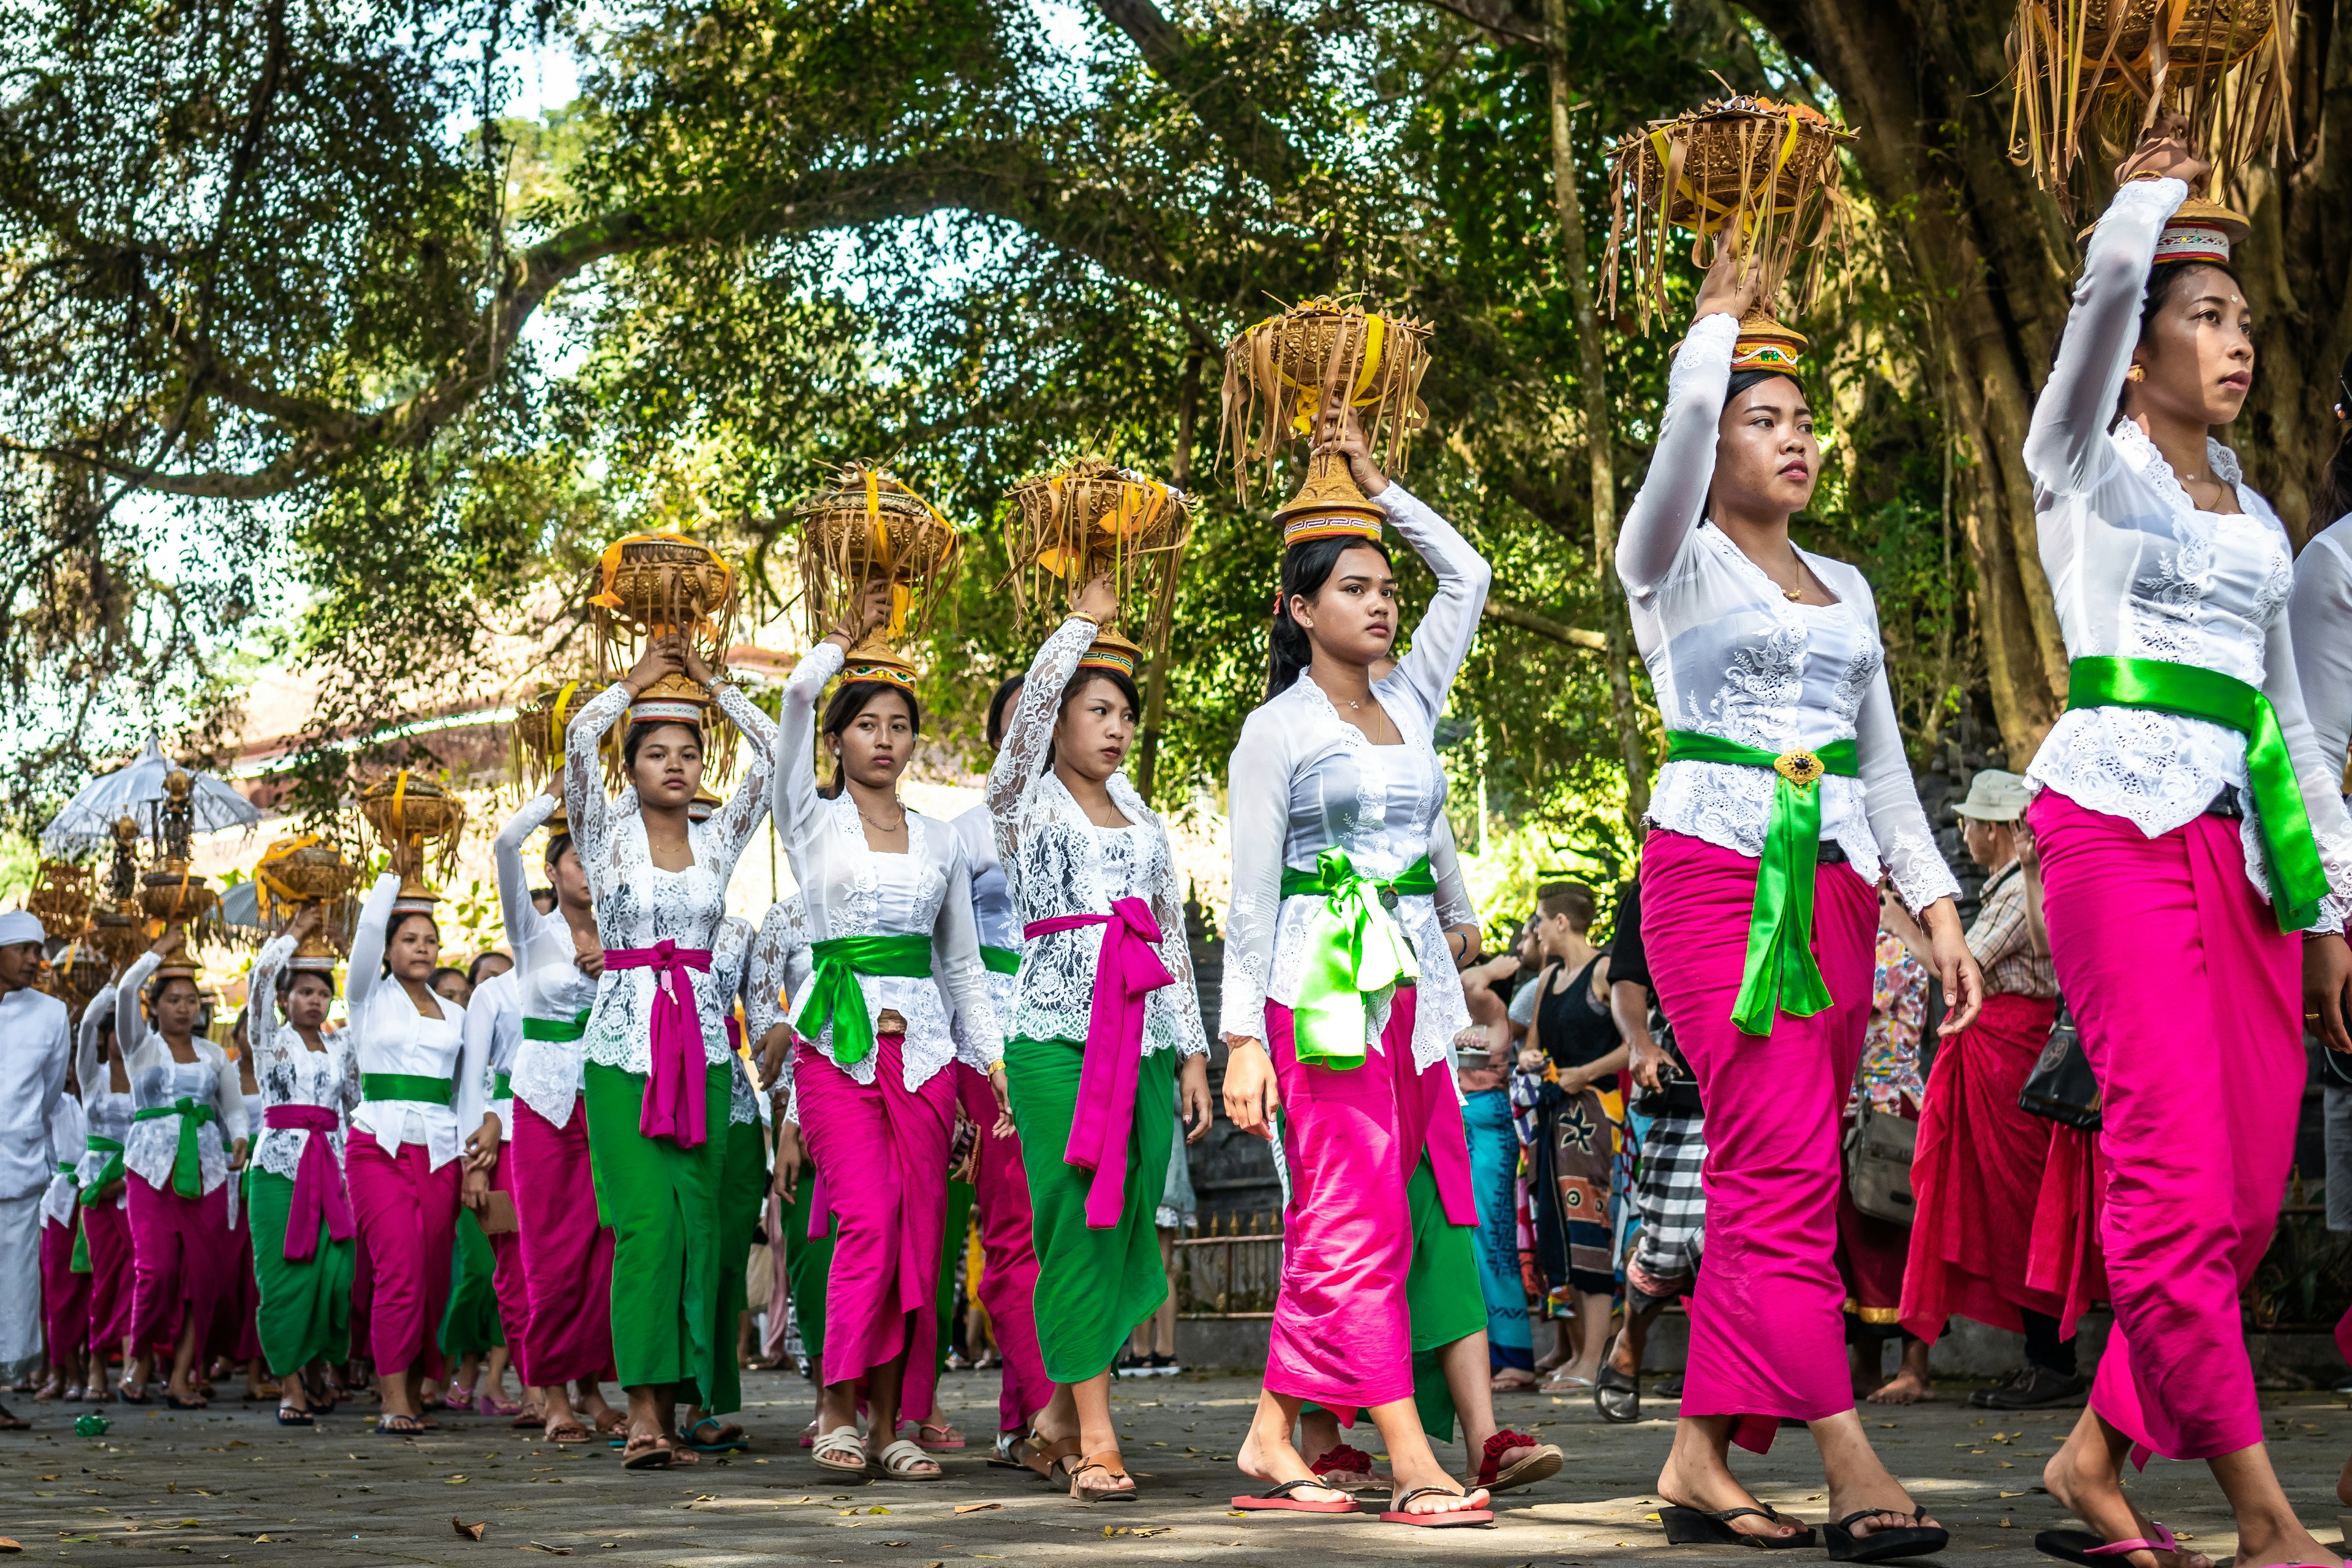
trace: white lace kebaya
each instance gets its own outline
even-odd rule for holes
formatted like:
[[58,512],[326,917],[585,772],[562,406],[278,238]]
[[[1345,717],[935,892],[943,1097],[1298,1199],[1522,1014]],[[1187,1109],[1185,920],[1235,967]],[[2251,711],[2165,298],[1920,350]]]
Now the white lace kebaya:
[[[378,878],[362,905],[349,956],[348,1006],[354,1054],[361,1077],[362,1100],[348,1121],[352,1130],[367,1132],[387,1154],[396,1157],[406,1143],[418,1143],[426,1148],[430,1168],[436,1171],[459,1155],[462,1138],[479,1127],[485,1110],[484,1062],[464,1039],[464,1009],[449,999],[436,996],[437,1018],[422,1014],[403,982],[381,972],[392,911],[401,886],[400,876],[388,872]],[[369,1079],[397,1076],[440,1080],[453,1085],[452,1102],[370,1097]]]
[[[731,915],[724,920],[713,951],[711,973],[726,1015],[721,1026],[731,1019],[747,974],[749,949],[755,934],[748,921]],[[730,1078],[730,1124],[747,1124],[759,1121],[756,1100],[743,1052],[730,1047],[729,1057]]]
[[[1220,1028],[1227,1037],[1265,1039],[1265,1003],[1295,1005],[1303,976],[1308,925],[1322,895],[1281,896],[1285,867],[1312,873],[1323,850],[1343,850],[1360,875],[1383,882],[1396,878],[1428,854],[1432,831],[1443,810],[1446,780],[1431,737],[1454,679],[1469,650],[1491,580],[1489,565],[1451,526],[1392,480],[1374,501],[1433,571],[1438,585],[1404,657],[1370,689],[1403,739],[1402,745],[1377,746],[1357,727],[1344,721],[1308,672],[1250,713],[1230,763],[1229,798],[1233,882],[1228,911]],[[1431,895],[1402,895],[1393,914],[1413,947],[1420,973],[1412,1047],[1417,1068],[1444,1058],[1452,1037],[1470,1021]],[[1389,1009],[1386,995],[1368,1008],[1369,1048],[1378,1052]]]
[[[288,932],[272,939],[257,956],[248,985],[247,1035],[253,1047],[256,1076],[265,1108],[295,1105],[325,1109],[345,1121],[360,1100],[359,1072],[348,1029],[321,1037],[321,1049],[312,1050],[295,1029],[278,1016],[278,979],[296,950],[296,937]],[[295,1180],[301,1153],[313,1133],[302,1128],[271,1128],[264,1121],[253,1152],[253,1163],[263,1172]],[[342,1163],[343,1134],[341,1127],[326,1135],[337,1166]]]
[[1012,710],[986,787],[996,851],[1015,910],[1014,946],[1022,955],[1007,1030],[1013,1037],[1087,1043],[1099,958],[1108,926],[1087,925],[1022,941],[1019,932],[1036,921],[1075,915],[1109,916],[1115,901],[1130,897],[1143,900],[1162,934],[1154,949],[1174,982],[1146,994],[1141,1055],[1171,1048],[1184,1056],[1206,1053],[1180,886],[1164,827],[1120,770],[1106,782],[1112,802],[1130,826],[1113,828],[1095,825],[1046,761],[1065,688],[1097,634],[1094,621],[1073,615],[1041,647]]
[[[1693,323],[1673,363],[1664,419],[1647,475],[1620,534],[1615,563],[1666,729],[1713,735],[1777,754],[1854,740],[1860,777],[1832,774],[1820,779],[1822,837],[1839,846],[1856,872],[1874,883],[1885,868],[1904,903],[1915,912],[1958,890],[1918,802],[1885,677],[1874,599],[1867,582],[1853,565],[1799,549],[1803,563],[1839,602],[1822,607],[1790,602],[1766,574],[1704,516],[1738,332],[1736,318],[1717,312]],[[1767,768],[1685,759],[1667,762],[1657,774],[1646,819],[1654,825],[1760,860],[1779,776]]]
[[[980,956],[968,866],[959,837],[949,824],[906,807],[907,853],[877,853],[868,847],[856,802],[845,793],[827,800],[816,793],[814,715],[818,696],[845,663],[842,647],[827,639],[805,655],[785,690],[774,765],[774,815],[805,910],[811,945],[846,936],[924,934],[932,939],[932,977],[856,974],[870,1020],[894,1009],[907,1024],[902,1048],[904,1088],[913,1092],[958,1057],[984,1073],[1003,1060],[1002,1038]],[[861,1086],[873,1083],[877,1056],[870,1051],[855,1063],[840,1063],[829,1023],[811,1043]],[[950,1013],[963,1015],[964,1029],[950,1031]],[[797,1017],[803,997],[796,992],[792,1011]]]
[[[754,938],[748,961],[744,1002],[746,1026],[753,1051],[762,1050],[768,1032],[781,1024],[791,1034],[788,999],[802,994],[813,973],[807,915],[803,900],[796,892],[770,906]],[[794,1084],[794,1052],[787,1048],[770,1092],[782,1091],[793,1107],[784,1120],[797,1122],[796,1102],[792,1100]]]
[[[595,1002],[600,983],[581,971],[572,927],[560,910],[541,913],[532,903],[520,848],[554,810],[555,800],[542,793],[526,801],[501,828],[493,844],[502,918],[511,954],[521,1018],[554,1027],[535,1030],[527,1023],[509,1071],[513,1094],[555,1129],[567,1126],[582,1089],[583,1037],[559,1039],[536,1037],[583,1028]],[[625,802],[634,802],[634,791],[625,793]]]
[[[78,1186],[86,1193],[98,1189],[103,1170],[126,1149],[134,1109],[131,1093],[111,1089],[112,1061],[100,1061],[97,1041],[101,1019],[117,1016],[116,989],[103,986],[85,1007],[77,1035],[76,1078],[80,1085],[87,1139],[106,1139],[117,1146],[112,1150],[89,1146],[75,1174]],[[108,1202],[114,1208],[123,1208],[128,1195],[120,1193]]]
[[[641,812],[618,810],[604,794],[597,752],[604,736],[629,706],[626,684],[617,682],[582,708],[567,728],[566,803],[577,853],[586,875],[602,940],[608,952],[650,948],[665,938],[688,950],[710,951],[725,915],[725,891],[739,858],[767,809],[774,725],[729,682],[714,687],[719,707],[740,731],[744,774],[728,799],[708,820],[688,827],[694,863],[680,871],[663,870],[652,863]],[[584,1040],[584,1059],[635,1074],[650,1073],[652,1014],[659,983],[651,968],[617,969],[606,964]],[[726,1009],[709,972],[688,970],[708,1066],[723,1065],[729,1055],[723,1023]]]
[[[2346,515],[2312,537],[2296,561],[2288,617],[2299,680],[2321,763],[2342,776],[2352,735],[2352,514]],[[2318,930],[2341,932],[2345,926],[2347,900],[2332,895],[2324,910]]]
[[[131,964],[116,992],[118,1047],[123,1047],[134,1112],[170,1107],[184,1100],[212,1107],[215,1120],[198,1125],[197,1152],[202,1194],[210,1194],[228,1183],[228,1147],[249,1135],[236,1071],[219,1047],[199,1035],[191,1041],[197,1058],[194,1063],[179,1063],[161,1035],[152,1030],[141,1012],[139,995],[161,963],[161,956],[150,951]],[[175,1114],[137,1121],[134,1114],[125,1142],[125,1168],[160,1190],[172,1190],[182,1118]]]
[[[2241,510],[2231,515],[2200,510],[2137,424],[2116,416],[2159,235],[2188,193],[2179,179],[2126,182],[2093,233],[2054,368],[2037,402],[2022,457],[2035,482],[2039,547],[2069,658],[2105,656],[2163,661],[2212,669],[2259,689],[2275,711],[2329,881],[2339,893],[2352,889],[2352,827],[2339,796],[2341,755],[2331,772],[2307,721],[2286,610],[2294,584],[2292,543],[2267,501],[2244,482],[2234,453],[2209,437],[2207,454],[2214,477],[2231,487]],[[2222,724],[2146,709],[2099,707],[2068,710],[2050,731],[2026,773],[2031,786],[2053,788],[2084,808],[2126,818],[2153,838],[2202,815],[2225,787],[2234,791],[2244,816],[2240,830],[2248,879],[2269,896],[2260,823],[2248,786],[2245,737]]]

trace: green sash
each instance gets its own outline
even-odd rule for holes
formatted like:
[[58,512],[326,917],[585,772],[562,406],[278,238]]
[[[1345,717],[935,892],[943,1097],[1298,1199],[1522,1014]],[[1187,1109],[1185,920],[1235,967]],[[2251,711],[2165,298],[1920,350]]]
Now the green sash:
[[984,968],[991,973],[1007,975],[1018,974],[1021,956],[1020,951],[982,944],[980,951]]
[[199,1129],[205,1123],[218,1120],[213,1106],[183,1097],[171,1104],[133,1111],[133,1122],[156,1121],[171,1117],[179,1117],[178,1138],[173,1173],[173,1188],[183,1199],[194,1199],[203,1194],[199,1153]]
[[1832,1003],[1811,948],[1821,825],[1820,779],[1825,775],[1859,777],[1857,744],[1851,739],[1831,742],[1816,751],[1795,750],[1778,754],[1707,733],[1668,731],[1668,761],[1696,761],[1772,769],[1778,774],[1751,912],[1742,981],[1731,1016],[1735,1026],[1747,1035],[1769,1035],[1778,1012],[1803,1018],[1825,1010]]
[[454,1102],[454,1086],[449,1080],[424,1075],[387,1073],[363,1073],[361,1078],[363,1100],[416,1102],[447,1106]]
[[2154,710],[2206,721],[2235,731],[2245,738],[2247,773],[2263,846],[2274,913],[2282,931],[2300,931],[2310,928],[2329,889],[2291,758],[2271,704],[2257,688],[2215,670],[2167,661],[2100,656],[2074,658],[2070,665],[2068,710],[2110,707]]
[[584,1008],[569,1020],[542,1018],[526,1016],[520,1020],[523,1038],[547,1042],[568,1043],[583,1038],[587,1022],[592,1013]]
[[1321,894],[1323,904],[1310,915],[1306,939],[1306,963],[1293,1012],[1295,1053],[1299,1060],[1338,1068],[1357,1068],[1365,1058],[1367,1030],[1365,995],[1418,977],[1418,962],[1409,941],[1391,913],[1398,895],[1433,895],[1436,885],[1425,855],[1391,880],[1381,881],[1358,873],[1344,850],[1322,850],[1313,873],[1285,867],[1279,889],[1284,899]]
[[93,1133],[87,1140],[88,1147],[104,1152],[107,1157],[90,1184],[80,1191],[77,1202],[83,1206],[91,1206],[100,1201],[100,1194],[113,1184],[125,1178],[122,1142]]
[[924,933],[845,936],[817,941],[811,949],[814,968],[807,1000],[793,1025],[803,1037],[815,1041],[829,1022],[833,1028],[834,1057],[845,1067],[866,1058],[874,1047],[873,1025],[856,976],[864,974],[924,979],[933,974],[931,937]]
[[509,1071],[497,1070],[493,1072],[491,1098],[495,1100],[511,1100],[513,1093]]

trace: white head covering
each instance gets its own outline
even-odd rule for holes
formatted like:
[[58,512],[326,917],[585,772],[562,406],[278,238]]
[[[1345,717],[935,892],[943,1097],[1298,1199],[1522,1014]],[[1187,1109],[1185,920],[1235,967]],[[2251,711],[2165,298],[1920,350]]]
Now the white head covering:
[[40,920],[28,910],[17,910],[0,913],[0,947],[29,942],[46,943],[46,932]]

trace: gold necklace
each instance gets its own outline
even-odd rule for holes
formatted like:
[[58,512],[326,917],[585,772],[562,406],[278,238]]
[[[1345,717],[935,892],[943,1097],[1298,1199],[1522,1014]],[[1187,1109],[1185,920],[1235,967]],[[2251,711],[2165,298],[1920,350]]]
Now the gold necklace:
[[867,825],[886,834],[893,834],[902,831],[906,825],[906,812],[902,805],[898,823],[894,826],[887,825],[877,821],[866,814],[861,806],[857,808],[859,816]]

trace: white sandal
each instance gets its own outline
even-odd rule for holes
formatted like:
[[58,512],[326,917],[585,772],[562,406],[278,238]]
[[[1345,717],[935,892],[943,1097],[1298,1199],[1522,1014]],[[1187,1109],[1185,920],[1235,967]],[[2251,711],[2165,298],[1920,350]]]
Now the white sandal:
[[818,1436],[813,1445],[813,1457],[820,1468],[839,1473],[863,1476],[867,1467],[863,1439],[855,1425],[846,1425]]
[[[933,1481],[944,1479],[944,1471],[918,1444],[906,1439],[898,1439],[889,1445],[873,1460],[880,1474],[893,1479],[917,1481]],[[929,1470],[917,1469],[916,1466],[929,1466]]]

